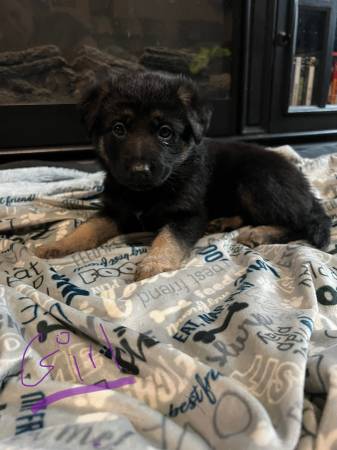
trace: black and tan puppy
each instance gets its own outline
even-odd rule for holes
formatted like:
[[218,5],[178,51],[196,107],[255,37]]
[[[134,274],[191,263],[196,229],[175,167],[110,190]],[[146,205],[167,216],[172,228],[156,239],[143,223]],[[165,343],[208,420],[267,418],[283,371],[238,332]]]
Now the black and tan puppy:
[[308,182],[296,167],[279,154],[256,146],[240,144],[203,143],[203,137],[210,121],[210,111],[202,101],[194,83],[188,79],[156,73],[147,72],[118,75],[97,85],[88,92],[81,103],[83,117],[106,170],[104,204],[101,213],[76,229],[73,233],[52,245],[39,248],[36,253],[41,257],[51,258],[96,247],[118,234],[144,230],[158,232],[148,253],[140,264],[136,276],[138,280],[166,271],[177,269],[194,244],[205,233],[208,220],[227,216],[227,226],[235,228],[244,224],[264,227],[248,229],[244,228],[238,240],[250,244],[268,242],[285,242],[294,238],[303,238],[319,248],[324,248],[329,243],[330,221],[319,202],[311,192]]

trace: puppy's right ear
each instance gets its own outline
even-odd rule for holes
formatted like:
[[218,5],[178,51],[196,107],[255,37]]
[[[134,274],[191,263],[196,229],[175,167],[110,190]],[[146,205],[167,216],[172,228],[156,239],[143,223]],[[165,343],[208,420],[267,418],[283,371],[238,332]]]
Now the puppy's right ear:
[[196,85],[190,80],[186,80],[184,79],[177,92],[179,99],[185,108],[188,121],[192,130],[195,142],[199,145],[208,128],[209,127],[212,114],[210,107],[200,95]]
[[104,102],[109,93],[111,95],[112,79],[97,80],[97,77],[86,77],[86,83],[82,82],[78,89],[79,97],[79,108],[82,119],[89,133],[90,137],[97,138],[103,133],[104,129],[102,109]]

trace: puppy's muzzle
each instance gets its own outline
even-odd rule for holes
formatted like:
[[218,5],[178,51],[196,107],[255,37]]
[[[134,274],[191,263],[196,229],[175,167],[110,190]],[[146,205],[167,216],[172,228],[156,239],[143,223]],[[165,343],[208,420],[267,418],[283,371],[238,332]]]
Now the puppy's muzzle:
[[152,184],[153,182],[153,172],[151,167],[150,164],[146,163],[134,163],[129,169],[129,175],[131,184],[132,184],[136,189],[138,185],[139,188],[145,187]]
[[131,173],[134,175],[138,176],[147,177],[151,175],[151,168],[149,164],[145,163],[135,163],[130,169]]

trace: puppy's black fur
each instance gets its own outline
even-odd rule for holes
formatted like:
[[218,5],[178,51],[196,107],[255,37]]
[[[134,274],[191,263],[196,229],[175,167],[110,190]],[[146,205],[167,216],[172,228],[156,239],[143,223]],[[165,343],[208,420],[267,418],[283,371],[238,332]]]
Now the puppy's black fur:
[[120,75],[104,81],[90,90],[83,99],[81,106],[84,119],[96,145],[107,172],[104,195],[104,214],[113,218],[122,232],[145,230],[159,230],[167,224],[179,243],[189,248],[204,234],[208,219],[240,215],[246,224],[257,225],[278,225],[288,228],[286,240],[293,237],[306,239],[316,247],[323,248],[329,243],[330,221],[319,202],[311,192],[308,182],[298,169],[281,155],[254,145],[240,144],[204,143],[203,138],[210,119],[210,112],[202,100],[195,85],[189,79],[157,73],[146,72]]
[[84,96],[80,105],[84,120],[96,146],[107,173],[104,194],[104,205],[100,213],[56,243],[39,247],[35,253],[42,258],[59,257],[73,252],[96,247],[117,234],[145,230],[158,232],[148,253],[138,266],[136,279],[140,280],[164,271],[177,269],[195,242],[205,233],[208,221],[216,218],[237,216],[231,221],[238,226],[242,224],[254,225],[277,226],[276,230],[263,226],[263,233],[269,232],[268,240],[247,238],[244,231],[240,230],[239,241],[245,243],[259,243],[286,242],[292,239],[306,239],[316,247],[325,248],[329,242],[331,221],[318,201],[311,192],[309,184],[303,175],[293,164],[278,153],[256,146],[244,144],[225,144],[203,140],[211,115],[193,82],[187,78],[149,72],[133,73],[108,78],[89,89]]

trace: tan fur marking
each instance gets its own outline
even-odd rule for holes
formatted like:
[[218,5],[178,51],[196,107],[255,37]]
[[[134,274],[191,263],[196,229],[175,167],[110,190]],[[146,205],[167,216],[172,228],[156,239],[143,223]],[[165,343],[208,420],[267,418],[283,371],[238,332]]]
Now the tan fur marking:
[[110,162],[110,161],[106,153],[104,142],[104,138],[102,137],[100,137],[98,141],[97,149],[98,149],[99,154],[102,159],[107,165],[109,168]]
[[134,119],[135,117],[135,113],[132,109],[126,108],[120,112],[120,118],[121,116],[122,120],[127,121],[129,120],[130,121]]
[[216,219],[211,221],[208,225],[208,227],[207,231],[210,233],[223,232],[231,230],[234,230],[241,227],[243,225],[243,221],[241,217],[239,216],[232,216],[234,217],[222,218]]
[[139,265],[136,276],[137,281],[154,276],[162,272],[175,270],[179,268],[182,261],[187,254],[187,251],[182,244],[181,245],[167,226],[160,231],[160,232],[154,240],[150,249],[146,257],[143,259]]
[[177,93],[180,99],[185,106],[190,106],[192,98],[192,93],[184,88],[186,87],[180,86]]
[[36,255],[41,258],[52,258],[61,257],[75,252],[87,250],[97,247],[118,234],[117,226],[113,220],[107,217],[95,216],[90,219],[85,223],[76,228],[72,233],[60,240],[54,243],[38,247],[35,251]]
[[252,248],[259,245],[268,244],[272,244],[282,242],[287,232],[286,228],[275,226],[260,226],[254,227],[248,226],[241,229],[237,238],[238,242]]
[[100,137],[98,141],[98,147],[97,145],[98,150],[103,158],[104,155],[105,157],[105,151],[104,138],[102,137]]
[[164,114],[163,112],[159,110],[156,110],[151,113],[151,118],[153,119],[162,120],[164,118]]

